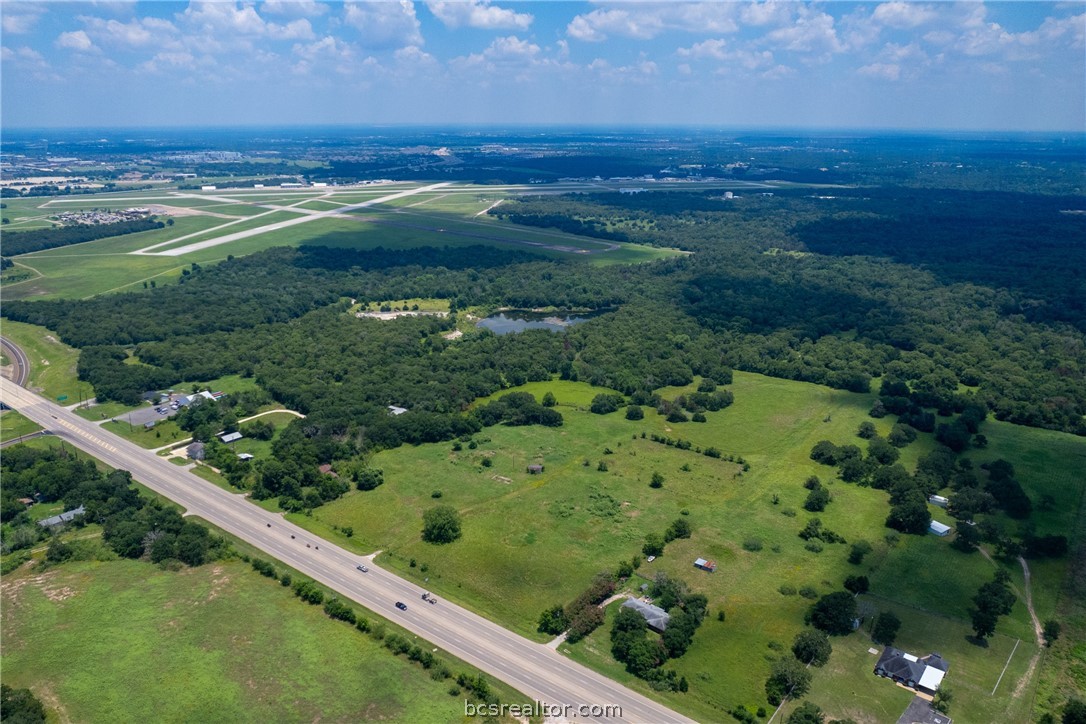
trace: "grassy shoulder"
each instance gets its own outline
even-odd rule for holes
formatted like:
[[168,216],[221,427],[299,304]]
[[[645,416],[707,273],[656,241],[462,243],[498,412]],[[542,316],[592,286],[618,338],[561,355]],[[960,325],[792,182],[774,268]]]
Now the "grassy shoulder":
[[7,410],[0,412],[0,441],[7,441],[39,431],[40,427],[14,410]]
[[300,602],[287,588],[269,583],[241,561],[220,562],[172,573],[139,561],[75,562],[39,573],[21,570],[3,578],[5,653],[2,664],[5,684],[29,687],[64,720],[87,721],[177,720],[236,721],[327,720],[460,721],[463,714],[463,698],[449,696],[449,682],[434,681],[417,666],[388,652],[376,641]]
[[85,398],[92,395],[90,384],[79,382],[76,369],[79,351],[63,343],[48,328],[4,319],[2,326],[3,335],[23,350],[29,361],[28,387],[53,400],[64,397],[63,404],[76,404],[81,395]]

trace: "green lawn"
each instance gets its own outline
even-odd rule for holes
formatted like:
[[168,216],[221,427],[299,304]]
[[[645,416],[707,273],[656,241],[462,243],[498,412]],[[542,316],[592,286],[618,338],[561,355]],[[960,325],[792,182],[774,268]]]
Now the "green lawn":
[[138,561],[70,563],[42,574],[21,570],[3,578],[4,682],[15,687],[29,687],[63,721],[364,721],[462,721],[462,698],[448,695],[448,682],[433,681],[420,667],[392,654],[351,627],[327,618],[319,607],[304,605],[286,589],[257,575],[243,562],[224,562],[172,573]]
[[[947,630],[929,638],[902,639],[960,659],[962,683],[954,687],[961,712],[993,712],[1005,707],[1033,650],[1024,604],[1000,621],[997,638],[987,651],[967,643],[969,597],[993,575],[994,566],[978,554],[963,555],[935,536],[902,536],[892,545],[886,539],[887,493],[837,482],[834,470],[810,461],[809,450],[820,439],[861,444],[855,433],[873,397],[751,374],[735,373],[733,407],[708,415],[708,423],[669,424],[649,409],[643,421],[628,422],[620,412],[601,417],[582,410],[599,390],[582,383],[552,381],[523,386],[537,397],[553,391],[566,422],[560,429],[492,427],[475,436],[478,447],[454,452],[450,443],[402,447],[376,455],[371,464],[384,470],[385,484],[372,492],[355,491],[298,521],[318,533],[334,535],[333,526],[354,528],[350,546],[359,551],[383,550],[382,563],[446,596],[528,636],[545,639],[534,631],[540,610],[574,598],[596,572],[639,553],[645,533],[662,531],[686,509],[694,537],[669,543],[664,556],[638,569],[644,577],[663,570],[709,598],[710,615],[688,653],[671,665],[690,681],[691,692],[673,702],[699,719],[739,704],[765,705],[763,684],[769,669],[770,641],[789,646],[811,601],[777,591],[782,584],[813,587],[820,595],[840,589],[847,574],[869,575],[873,594],[902,609],[907,630],[923,630],[928,621],[946,622]],[[1057,502],[1083,494],[1075,475],[1086,441],[1068,435],[988,421],[984,432],[1000,442],[970,454],[979,462],[1004,456],[1017,466],[1032,495],[1055,489]],[[833,493],[834,500],[818,518],[850,541],[867,539],[875,549],[860,567],[846,563],[848,545],[826,545],[821,553],[808,552],[796,534],[812,515],[802,510],[804,478],[817,474]],[[420,541],[422,512],[439,502],[457,507],[463,518],[463,537],[449,546],[433,546]],[[860,655],[839,674],[821,674],[813,700],[844,703],[868,662]],[[895,720],[904,708],[894,687],[865,679],[867,721]],[[641,431],[678,437],[746,459],[751,470],[741,475],[739,465],[640,439]],[[1065,561],[1035,564],[1034,595],[1043,617],[1067,568]],[[1001,687],[991,699],[990,657],[1007,657],[999,642],[1024,639]],[[605,638],[593,654],[591,644],[571,646],[574,656],[605,672],[613,671]],[[936,444],[924,434],[901,457],[908,467]],[[697,555],[714,559],[721,568],[712,576],[691,567]],[[1038,528],[1049,530],[1067,512],[1054,510],[1055,523],[1037,512]],[[667,479],[659,491],[647,486],[653,470]],[[526,466],[539,461],[547,467],[541,476],[527,475]],[[1011,567],[1012,583],[1022,590],[1021,572]],[[758,539],[760,551],[746,551],[743,542]],[[891,420],[874,421],[881,434],[889,431]],[[1031,465],[1038,448],[1051,451]],[[722,608],[728,617],[722,625],[714,617]],[[608,472],[597,471],[599,460],[607,461]],[[683,390],[667,389],[670,398]]]
[[14,410],[8,410],[0,412],[0,441],[6,441],[35,432],[41,429],[37,424],[24,417]]

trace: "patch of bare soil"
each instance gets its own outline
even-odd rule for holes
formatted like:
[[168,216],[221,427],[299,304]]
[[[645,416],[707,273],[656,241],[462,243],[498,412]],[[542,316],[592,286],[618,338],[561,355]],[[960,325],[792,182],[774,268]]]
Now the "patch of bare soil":
[[62,724],[71,724],[72,720],[59,698],[50,688],[40,685],[31,688],[33,692],[42,703],[46,709],[55,713],[58,721]]

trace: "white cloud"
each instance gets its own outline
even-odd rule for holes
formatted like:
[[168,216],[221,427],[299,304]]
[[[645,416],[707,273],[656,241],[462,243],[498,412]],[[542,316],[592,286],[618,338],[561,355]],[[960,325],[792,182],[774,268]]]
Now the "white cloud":
[[291,21],[284,25],[267,22],[260,16],[253,5],[239,5],[234,2],[194,2],[178,17],[186,26],[206,35],[221,38],[229,42],[234,37],[259,37],[264,36],[274,39],[285,40],[311,39],[314,35],[309,20],[302,18]]
[[726,57],[725,51],[726,41],[723,39],[710,39],[697,43],[689,48],[678,48],[677,53],[680,57],[696,58],[711,58],[723,61]]
[[785,23],[791,18],[794,4],[790,2],[778,2],[774,0],[763,2],[754,2],[743,4],[740,14],[740,18],[743,24],[751,26],[778,25]]
[[428,10],[448,28],[469,27],[484,29],[527,29],[535,18],[530,14],[490,5],[488,0],[429,0],[427,4]]
[[297,75],[305,76],[312,75],[324,77],[333,71],[340,75],[350,75],[368,64],[377,62],[370,57],[360,61],[356,48],[349,44],[329,34],[319,39],[309,43],[297,43],[292,46],[292,54],[296,59],[292,66],[292,71]]
[[924,40],[933,45],[942,46],[948,45],[955,40],[957,36],[954,33],[947,30],[937,30],[926,33],[923,37]]
[[1058,19],[1051,17],[1046,18],[1036,32],[1041,39],[1047,41],[1052,41],[1065,38],[1070,42],[1072,46],[1080,48],[1086,45],[1086,12],[1078,15]]
[[150,73],[156,73],[171,69],[184,68],[186,69],[191,68],[196,64],[196,59],[192,54],[187,51],[165,51],[157,53],[149,60],[143,63],[139,66],[139,70]]
[[837,36],[833,17],[820,11],[811,11],[804,9],[792,24],[772,31],[765,36],[765,40],[775,47],[795,52],[837,53],[845,49]]
[[59,82],[63,79],[54,72],[52,68],[41,53],[25,46],[15,49],[0,46],[0,62],[9,64],[39,81]]
[[56,41],[58,47],[84,52],[92,52],[98,50],[84,30],[77,30],[79,31],[64,32],[59,35]]
[[901,69],[899,65],[895,63],[873,63],[859,68],[858,73],[870,77],[884,80],[897,81],[900,77],[901,73]]
[[424,42],[413,4],[407,0],[400,0],[396,2],[347,2],[344,7],[344,22],[360,31],[363,46],[377,49],[403,47],[412,45],[421,46]]
[[151,46],[177,46],[181,34],[173,23],[167,20],[151,17],[123,22],[114,19],[106,20],[96,17],[80,16],[88,35],[99,42],[136,47]]
[[38,52],[28,47],[24,46],[14,50],[4,46],[2,49],[2,59],[9,62],[34,63],[38,63],[45,64],[46,62],[43,56]]
[[656,63],[648,59],[642,55],[637,62],[621,66],[614,66],[603,58],[596,58],[584,68],[589,72],[608,82],[624,82],[643,83],[659,74],[659,69]]
[[328,10],[328,5],[311,0],[266,0],[260,6],[261,11],[266,14],[308,17],[316,17],[325,14]]
[[588,42],[599,42],[612,35],[622,37],[645,40],[654,38],[664,32],[675,31],[702,33],[731,33],[739,30],[735,18],[739,6],[731,3],[651,3],[626,5],[620,8],[598,9],[575,17],[567,26],[567,35],[575,39]]
[[912,2],[905,2],[901,0],[880,4],[872,14],[872,18],[877,24],[897,29],[912,29],[936,19],[937,15],[934,9],[929,6]]
[[450,63],[450,67],[459,72],[482,69],[491,72],[501,69],[505,71],[522,71],[542,63],[541,56],[542,49],[535,43],[513,36],[495,38],[489,46],[480,53],[474,53],[453,59]]
[[5,34],[22,34],[30,32],[41,16],[46,12],[46,8],[40,4],[29,2],[2,2],[3,11],[0,15],[0,26]]

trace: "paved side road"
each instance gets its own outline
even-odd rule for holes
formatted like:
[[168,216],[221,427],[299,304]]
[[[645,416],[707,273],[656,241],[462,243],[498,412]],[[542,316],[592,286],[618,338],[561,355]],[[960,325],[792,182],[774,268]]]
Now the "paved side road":
[[[118,437],[108,435],[93,424],[24,389],[5,381],[0,384],[0,399],[66,441],[114,467],[129,470],[137,481],[184,506],[189,514],[199,516],[363,606],[380,614],[513,687],[534,701],[542,702],[567,712],[566,716],[551,716],[551,720],[588,721],[597,720],[643,722],[658,724],[692,721],[649,699],[572,661],[543,645],[531,642],[467,610],[444,600],[433,606],[421,601],[422,589],[363,558],[322,539],[249,502],[245,497],[227,492]],[[583,705],[620,708],[621,716],[604,718],[576,714]],[[369,564],[368,574],[355,570],[363,562]],[[396,600],[408,604],[404,612],[395,607]]]
[[25,386],[29,373],[29,361],[25,354],[21,349],[6,338],[0,338],[0,347],[2,347],[4,354],[11,360],[12,368],[12,380],[16,385]]

